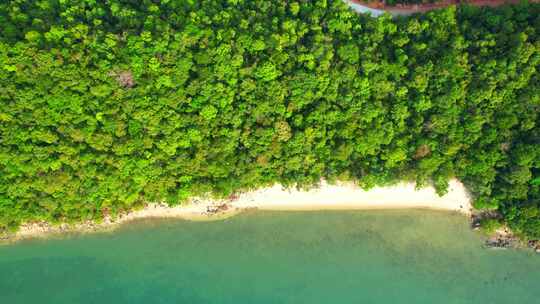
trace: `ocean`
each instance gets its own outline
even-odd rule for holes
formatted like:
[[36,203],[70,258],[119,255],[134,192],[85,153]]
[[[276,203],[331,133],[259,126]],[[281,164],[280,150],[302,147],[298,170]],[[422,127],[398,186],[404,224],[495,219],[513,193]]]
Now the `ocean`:
[[285,303],[476,303],[538,303],[540,296],[540,255],[524,250],[491,250],[482,248],[482,236],[469,228],[468,220],[464,216],[442,211],[416,210],[365,211],[249,212],[227,219],[210,222],[195,222],[167,219],[148,219],[127,224],[113,232],[56,236],[46,239],[28,240],[0,247],[0,303],[70,304],[75,303]]

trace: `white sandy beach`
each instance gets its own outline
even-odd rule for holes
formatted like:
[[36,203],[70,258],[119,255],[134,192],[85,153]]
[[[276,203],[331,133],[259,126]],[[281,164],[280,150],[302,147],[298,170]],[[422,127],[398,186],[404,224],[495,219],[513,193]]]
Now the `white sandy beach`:
[[336,209],[390,209],[425,208],[457,211],[468,215],[471,210],[470,200],[463,184],[456,180],[451,180],[447,194],[441,197],[437,195],[433,187],[428,187],[417,190],[414,183],[401,183],[394,186],[384,187],[377,187],[366,191],[351,183],[341,183],[334,186],[323,182],[320,188],[308,191],[284,190],[278,185],[273,187],[242,194],[238,200],[233,201],[230,205],[239,208],[257,208],[263,210],[313,210]]
[[[34,223],[22,225],[14,239],[20,239],[46,235],[50,233],[56,233],[72,231],[89,231],[113,228],[122,223],[136,219],[147,218],[179,218],[191,220],[212,220],[232,216],[246,209],[271,210],[343,210],[366,209],[397,209],[420,208],[435,209],[459,212],[469,216],[472,210],[470,200],[466,190],[462,183],[456,180],[452,180],[449,186],[448,193],[441,197],[437,195],[433,187],[427,187],[417,190],[414,183],[401,183],[393,186],[383,187],[377,187],[366,191],[351,183],[340,183],[333,185],[323,182],[319,188],[303,191],[292,189],[284,189],[279,185],[241,194],[235,200],[220,200],[194,199],[191,204],[173,207],[169,207],[163,204],[148,204],[145,208],[122,215],[116,219],[107,218],[101,223],[86,223],[73,226],[66,225],[52,226],[45,223]],[[209,214],[208,208],[227,204],[227,210]]]

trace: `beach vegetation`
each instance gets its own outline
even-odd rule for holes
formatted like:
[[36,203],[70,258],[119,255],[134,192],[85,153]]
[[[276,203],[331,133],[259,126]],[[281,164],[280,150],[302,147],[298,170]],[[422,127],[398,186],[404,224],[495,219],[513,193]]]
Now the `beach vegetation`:
[[496,231],[497,230],[503,227],[502,222],[498,219],[491,218],[487,218],[480,221],[480,228],[481,226],[483,232],[488,235],[493,235]]

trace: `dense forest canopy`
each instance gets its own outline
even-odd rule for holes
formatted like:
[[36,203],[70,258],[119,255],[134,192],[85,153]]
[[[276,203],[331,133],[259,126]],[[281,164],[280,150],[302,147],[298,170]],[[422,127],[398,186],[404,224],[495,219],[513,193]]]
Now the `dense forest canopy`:
[[223,197],[235,192],[276,183],[309,187],[321,180],[356,180],[363,188],[403,180],[415,180],[422,184],[432,183],[443,194],[450,178],[457,177],[469,187],[478,208],[498,209],[512,228],[532,238],[540,238],[540,151],[539,147],[540,65],[540,4],[523,4],[497,8],[455,7],[405,18],[375,17],[354,14],[341,0],[284,1],[280,0],[109,0],[13,0],[0,3],[0,230],[12,230],[25,221],[44,220],[53,222],[97,219],[156,200],[176,205],[193,196],[210,192]]

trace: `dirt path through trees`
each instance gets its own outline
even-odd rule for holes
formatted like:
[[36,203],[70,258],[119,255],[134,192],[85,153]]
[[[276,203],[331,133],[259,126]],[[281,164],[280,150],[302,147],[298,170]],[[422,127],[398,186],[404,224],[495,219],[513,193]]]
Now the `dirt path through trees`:
[[[456,5],[465,4],[477,6],[490,6],[494,7],[506,4],[516,4],[522,1],[518,0],[474,0],[470,1],[466,0],[443,0],[435,3],[413,4],[405,4],[387,5],[382,1],[366,2],[359,0],[352,0],[350,1],[367,7],[373,9],[387,11],[391,13],[408,15],[409,14],[420,12],[424,12],[445,7],[452,5]],[[538,3],[540,0],[532,0],[531,3]]]

